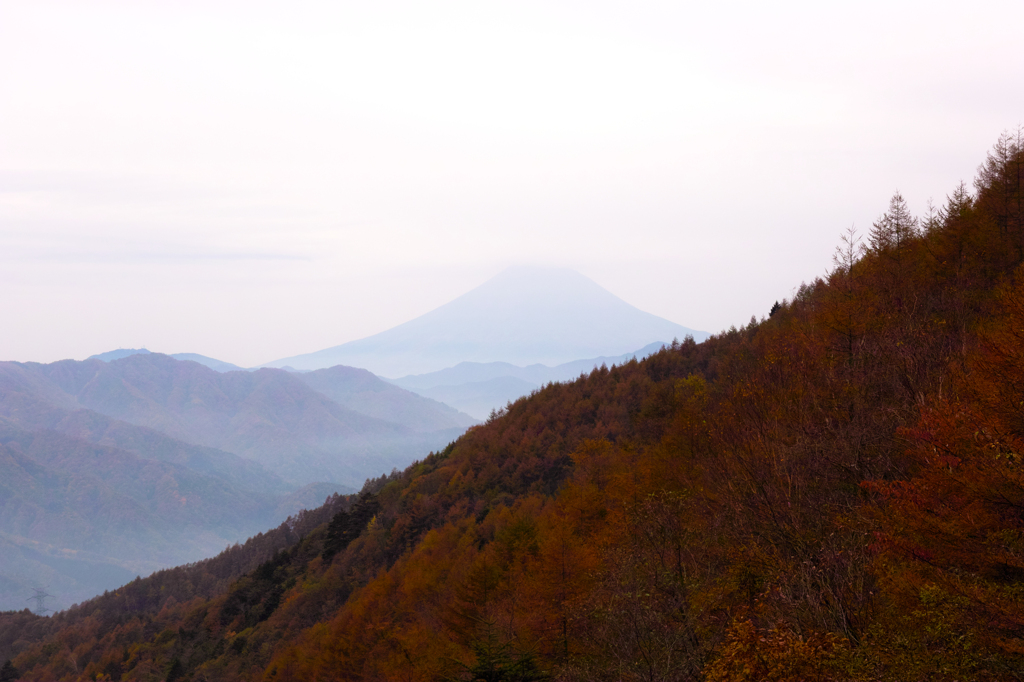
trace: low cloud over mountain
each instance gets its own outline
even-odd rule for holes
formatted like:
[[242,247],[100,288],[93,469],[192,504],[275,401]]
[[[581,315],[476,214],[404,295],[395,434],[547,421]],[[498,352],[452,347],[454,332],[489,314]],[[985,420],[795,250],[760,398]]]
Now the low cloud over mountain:
[[309,370],[338,365],[361,366],[380,376],[395,377],[436,371],[464,362],[506,362],[518,365],[556,365],[583,358],[628,353],[656,341],[669,341],[689,335],[701,342],[708,333],[693,330],[635,308],[575,271],[557,268],[517,267],[508,269],[472,291],[424,315],[376,335],[317,352],[277,360],[265,366]]

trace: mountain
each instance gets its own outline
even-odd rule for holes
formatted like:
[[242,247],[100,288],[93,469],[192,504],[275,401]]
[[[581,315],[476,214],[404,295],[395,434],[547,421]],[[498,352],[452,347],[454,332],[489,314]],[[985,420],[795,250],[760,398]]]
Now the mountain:
[[[2,531],[33,538],[40,524],[49,525],[48,515],[61,508],[59,523],[49,528],[48,538],[72,549],[88,549],[106,541],[116,542],[122,547],[132,544],[131,529],[156,527],[177,528],[207,528],[213,523],[228,530],[255,531],[265,526],[272,516],[259,508],[270,499],[250,491],[243,491],[213,477],[206,476],[182,466],[141,457],[130,451],[91,443],[50,430],[29,431],[8,426],[0,426],[0,442],[5,450],[9,470],[4,477],[4,505],[20,500],[21,511],[1,514]],[[86,516],[102,515],[109,522],[101,528],[92,524],[82,525],[70,520],[83,509],[78,500],[98,505],[109,504],[109,509],[91,508]],[[29,512],[30,508],[38,510],[41,515]],[[157,552],[150,546],[154,559]]]
[[[125,579],[172,565],[201,559],[307,508],[318,506],[328,495],[355,489],[339,483],[313,482],[347,477],[353,486],[457,438],[472,419],[368,375],[350,393],[354,396],[373,391],[408,401],[404,414],[428,429],[423,433],[347,410],[281,370],[219,374],[203,366],[152,353],[134,353],[110,362],[0,363],[0,608],[20,608],[33,587],[44,585],[56,597],[48,606],[63,608],[123,583]],[[270,472],[251,457],[263,458],[283,476]],[[340,393],[346,384],[337,371],[333,387]],[[430,422],[435,412],[444,418]]]
[[180,361],[189,361],[197,363],[219,372],[242,371],[245,369],[233,364],[198,354],[194,353],[176,353],[169,356]]
[[200,473],[181,465],[147,458],[136,452],[97,444],[50,430],[25,431],[0,422],[0,609],[22,609],[33,588],[44,586],[53,597],[45,606],[60,610],[123,584],[132,578],[174,565],[201,560],[307,509],[316,507],[333,494],[353,490],[336,484],[312,484],[291,493],[268,493],[234,486],[221,477]]
[[219,478],[239,488],[272,494],[286,491],[288,487],[281,479],[253,461],[228,452],[179,441],[159,431],[121,421],[82,407],[75,397],[65,392],[39,370],[51,366],[0,362],[0,425],[6,424],[29,431],[50,430],[84,441],[137,453],[147,458],[183,466],[197,472]]
[[219,449],[192,444],[175,439],[157,430],[124,422],[87,409],[79,409],[68,413],[58,421],[52,424],[52,430],[93,443],[138,453],[144,457],[185,467],[193,471],[222,480],[239,489],[271,494],[283,494],[291,488],[282,478],[268,471],[255,461]]
[[830,273],[802,286],[763,319],[696,343],[673,344],[650,357],[543,387],[414,465],[367,482],[358,496],[329,499],[325,505],[208,561],[155,574],[48,619],[23,612],[0,614],[0,656],[11,656],[7,677],[28,679],[197,680],[585,680],[895,682],[899,680],[1019,682],[1024,665],[1024,412],[1024,143],[1006,135],[982,167],[975,196],[962,185],[920,226],[898,194],[870,231],[870,248],[860,251],[853,236]]
[[30,588],[45,585],[57,598],[50,605],[61,609],[123,583],[126,579],[171,565],[202,559],[285,518],[278,513],[279,502],[273,495],[236,488],[222,479],[201,474],[180,465],[145,458],[132,451],[91,443],[50,429],[28,431],[0,423],[0,608],[22,608]]
[[454,367],[426,374],[408,376],[389,381],[396,385],[451,406],[481,420],[487,419],[492,411],[499,409],[548,383],[572,380],[601,366],[621,365],[634,359],[642,359],[660,350],[666,344],[657,341],[633,353],[578,360],[551,367],[539,364],[522,367],[503,362],[483,363],[462,362]]
[[343,366],[328,368],[293,375],[314,390],[326,396],[340,405],[369,416],[397,423],[418,432],[427,432],[467,428],[477,423],[472,417],[442,402],[425,397],[383,380],[366,370]]
[[367,476],[390,468],[391,462],[385,459],[368,471],[352,469],[352,459],[373,456],[371,438],[394,443],[409,433],[395,423],[378,420],[342,407],[308,387],[291,374],[278,370],[218,373],[195,363],[177,361],[161,354],[135,355],[97,367],[53,365],[47,374],[84,407],[130,423],[149,427],[186,442],[220,449],[254,460],[296,485],[318,481],[359,482]]
[[[368,416],[396,423],[418,432],[426,432],[465,428],[477,423],[475,419],[441,402],[418,395],[413,391],[403,390],[399,383],[384,381],[367,370],[339,365],[315,371],[299,371],[289,366],[279,367],[292,373],[304,383],[342,406]],[[179,353],[168,356],[180,361],[192,361],[219,372],[251,371],[232,364],[192,353]],[[153,354],[146,349],[120,349],[89,357],[107,362],[135,355]]]
[[421,395],[455,406],[460,410],[481,420],[487,420],[492,412],[500,409],[539,388],[537,384],[519,379],[512,376],[500,376],[488,380],[452,385],[442,385],[419,390]]
[[294,514],[302,507],[316,506],[332,493],[352,490],[337,484],[322,484],[297,491],[254,461],[222,450],[183,442],[154,429],[125,422],[85,408],[46,373],[48,369],[61,375],[65,382],[76,365],[87,374],[106,367],[96,360],[83,363],[68,361],[50,366],[0,362],[0,609],[25,607],[25,597],[43,584],[54,597],[46,606],[61,609],[163,567],[202,559]]
[[145,348],[137,349],[124,349],[122,348],[89,356],[86,360],[100,360],[106,362],[120,359],[138,354],[149,354],[152,352]]
[[[415,395],[363,373],[334,369],[309,377],[274,369],[220,373],[194,362],[180,361],[158,353],[135,353],[114,361],[62,361],[46,365],[31,363],[0,363],[1,413],[30,427],[67,428],[68,411],[84,410],[160,433],[178,442],[229,453],[258,464],[293,487],[316,482],[333,482],[351,486],[440,448],[458,436],[474,420],[447,407]],[[308,386],[307,380],[370,412],[389,415],[393,422],[346,407]]]
[[340,365],[362,367],[380,376],[395,377],[436,371],[463,362],[506,362],[518,365],[541,364],[556,365],[580,358],[627,353],[652,342],[692,336],[699,341],[707,337],[707,333],[693,330],[637,309],[573,270],[554,268],[512,267],[462,296],[426,314],[379,334],[313,353],[281,359],[264,365],[308,370]]
[[[160,570],[150,578],[135,577],[149,572],[146,565],[128,568],[112,564],[105,558],[86,551],[54,552],[34,542],[11,543],[0,533],[0,566],[21,565],[29,579],[9,581],[0,573],[0,593],[20,594],[8,612],[0,612],[0,660],[5,660],[63,617],[39,618],[25,608],[31,600],[24,597],[45,584],[44,608],[51,610],[66,610],[68,605],[54,600],[69,594],[68,576],[74,574],[89,584],[110,584],[121,588],[103,594],[99,599],[108,599],[132,593],[119,616],[143,610],[155,603],[163,603],[171,593],[184,597],[183,587],[193,597],[212,597],[222,593],[241,575],[255,568],[327,521],[336,513],[351,508],[350,498],[331,493],[322,505],[313,509],[303,509],[276,527],[253,536],[243,544],[233,544],[213,558],[200,560],[180,567]],[[106,678],[119,679],[115,673],[108,668]],[[148,589],[156,582],[161,585],[155,593]]]
[[[180,361],[192,361],[219,372],[238,371],[245,370],[239,366],[195,353],[176,353],[169,356]],[[88,360],[95,359],[108,362],[139,354],[151,354],[150,350],[143,349],[120,349],[90,356]]]

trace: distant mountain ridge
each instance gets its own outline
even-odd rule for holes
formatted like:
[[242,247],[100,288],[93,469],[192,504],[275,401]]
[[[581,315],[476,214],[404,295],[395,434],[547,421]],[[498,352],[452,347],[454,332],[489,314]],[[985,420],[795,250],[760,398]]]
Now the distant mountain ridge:
[[[113,361],[60,361],[49,365],[0,363],[0,388],[4,378],[21,386],[22,400],[6,408],[33,420],[56,409],[92,411],[124,422],[156,430],[184,443],[226,451],[257,462],[295,486],[320,481],[334,481],[358,487],[367,476],[375,476],[446,445],[475,421],[433,400],[413,394],[360,370],[335,369],[306,376],[273,369],[253,371],[217,372],[198,364],[155,353],[134,353]],[[359,408],[354,410],[325,395],[322,390]],[[374,411],[389,418],[372,417]]]
[[457,385],[472,382],[480,382],[502,377],[510,376],[538,386],[554,381],[565,381],[574,379],[602,365],[610,366],[623,364],[633,359],[642,360],[669,344],[662,342],[653,342],[634,352],[613,356],[605,356],[576,360],[551,367],[540,363],[523,367],[503,362],[482,363],[464,362],[449,368],[425,374],[407,376],[396,379],[388,379],[389,382],[412,391],[446,385]]
[[266,367],[289,367],[304,371],[339,365],[363,367],[380,376],[395,377],[432,372],[464,362],[488,363],[498,361],[524,366],[538,363],[554,366],[581,358],[624,354],[656,341],[690,336],[701,342],[709,334],[691,329],[637,309],[573,270],[558,268],[517,267],[508,269],[473,290],[428,313],[376,335],[312,353],[285,358],[267,363]]
[[[375,418],[398,422],[417,431],[427,432],[455,428],[467,428],[477,423],[475,419],[451,406],[406,390],[396,391],[392,388],[398,384],[384,381],[367,370],[343,366],[337,366],[329,368],[293,374],[297,379],[341,405]],[[430,403],[430,410],[423,409],[425,401]]]
[[520,367],[505,362],[481,363],[463,362],[453,367],[431,373],[408,376],[388,381],[418,394],[441,401],[481,420],[487,419],[491,411],[502,407],[551,382],[570,381],[601,366],[621,365],[634,359],[641,360],[657,352],[668,344],[656,341],[637,351],[617,356],[605,356],[568,362],[552,367],[540,364]]
[[[167,354],[176,360],[196,362],[218,372],[239,371],[245,371],[246,368],[227,362],[194,353]],[[94,359],[108,362],[121,359],[135,355],[151,354],[152,352],[145,348],[139,349],[119,349],[89,356],[88,360]]]
[[364,369],[334,368],[298,375],[279,370],[217,372],[201,364],[151,352],[122,352],[113,360],[62,361],[51,364],[0,362],[0,610],[22,607],[32,587],[46,584],[57,599],[51,606],[63,608],[159,568],[205,558],[339,492],[353,492],[364,482],[444,447],[476,421],[454,409],[382,381]]

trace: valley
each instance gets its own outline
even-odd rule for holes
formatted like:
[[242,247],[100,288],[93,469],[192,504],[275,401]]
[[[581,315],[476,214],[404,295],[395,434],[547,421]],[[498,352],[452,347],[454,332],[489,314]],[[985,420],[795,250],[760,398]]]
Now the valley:
[[[918,220],[897,192],[862,242],[852,229],[843,236],[832,269],[749,322],[698,341],[687,336],[651,353],[540,387],[494,411],[486,421],[404,467],[369,477],[355,494],[339,495],[210,559],[152,574],[47,618],[15,610],[0,614],[0,656],[22,679],[205,680],[704,680],[708,682],[958,680],[1011,682],[1024,670],[1024,562],[1022,558],[1024,353],[1024,149],[1005,135],[979,172],[976,195],[959,186],[936,213]],[[43,470],[63,432],[47,432],[77,409],[107,408],[137,428],[180,424],[194,408],[206,446],[248,444],[259,414],[269,433],[302,434],[294,407],[308,403],[322,416],[304,445],[374,426],[377,418],[355,419],[303,391],[328,387],[351,370],[330,370],[306,383],[288,373],[262,370],[221,381],[192,368],[169,375],[166,356],[132,361],[133,356],[109,363],[119,380],[91,383],[101,365],[2,366],[21,396],[4,400],[4,419],[36,424],[35,433],[13,424],[0,453],[23,473],[17,490],[71,485],[75,470],[52,474]],[[88,496],[114,509],[140,504],[121,518],[126,535],[151,511],[140,500],[123,501],[96,487]],[[440,374],[484,382],[537,368],[480,364]],[[80,456],[90,469],[114,454],[85,441]],[[267,416],[268,396],[289,396],[289,408]],[[242,415],[214,429],[211,413]],[[139,464],[124,454],[108,475]],[[334,390],[338,399],[369,390],[357,382],[351,391]]]
[[[340,492],[353,492],[367,479],[444,446],[476,421],[453,409],[387,384],[365,371],[336,368],[309,375],[293,375],[280,370],[218,372],[197,363],[158,354],[133,352],[111,360],[66,361],[44,365],[0,362],[0,544],[0,609],[21,609],[34,587],[45,587],[54,597],[46,606],[60,610],[154,570],[204,559]],[[392,422],[374,415],[392,415]]]

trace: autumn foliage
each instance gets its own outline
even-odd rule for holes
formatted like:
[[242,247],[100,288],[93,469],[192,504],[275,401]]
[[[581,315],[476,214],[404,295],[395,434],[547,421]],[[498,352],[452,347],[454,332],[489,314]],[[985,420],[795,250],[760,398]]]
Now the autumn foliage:
[[1019,680],[1024,668],[1024,158],[1020,137],[1006,135],[982,166],[974,194],[959,186],[942,209],[918,219],[898,193],[862,241],[851,231],[844,236],[832,270],[763,319],[696,344],[687,339],[642,362],[600,369],[571,383],[548,385],[409,469],[369,482],[360,496],[338,501],[295,534],[252,549],[227,579],[202,581],[209,566],[156,575],[122,591],[148,595],[135,604],[109,594],[47,620],[16,613],[0,615],[0,641],[24,679],[202,680],[770,680]]

